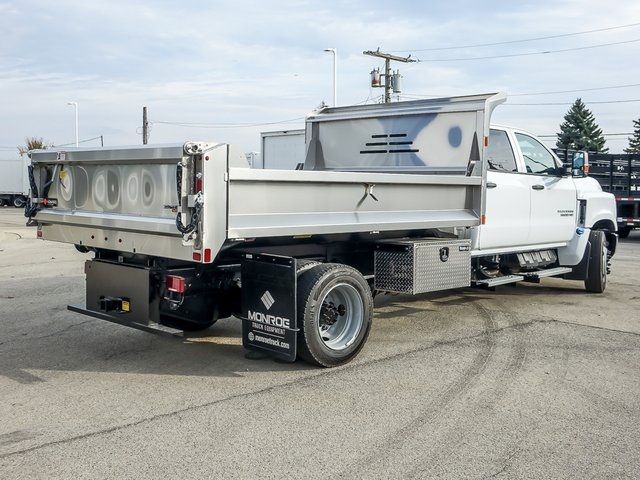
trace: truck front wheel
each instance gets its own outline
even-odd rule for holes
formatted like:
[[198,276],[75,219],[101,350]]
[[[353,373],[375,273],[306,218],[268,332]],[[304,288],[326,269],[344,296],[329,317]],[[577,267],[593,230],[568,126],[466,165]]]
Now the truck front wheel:
[[309,363],[324,367],[334,367],[348,362],[362,349],[368,337],[372,322],[373,308],[373,300],[370,287],[367,282],[357,270],[345,265],[328,263],[316,265],[303,272],[298,279],[298,356]]
[[603,231],[593,230],[590,235],[591,248],[587,276],[585,280],[585,287],[587,292],[594,293],[601,293],[606,289],[607,275],[608,252],[605,233]]

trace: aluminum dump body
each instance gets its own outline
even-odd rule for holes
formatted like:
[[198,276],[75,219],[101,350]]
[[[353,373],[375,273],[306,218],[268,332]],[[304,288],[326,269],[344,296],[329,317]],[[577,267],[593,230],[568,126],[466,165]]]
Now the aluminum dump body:
[[[478,226],[483,206],[483,185],[486,168],[482,159],[491,110],[505,98],[501,95],[481,95],[477,96],[369,106],[324,109],[308,117],[306,129],[307,143],[305,169],[296,171],[249,169],[241,151],[225,143],[190,142],[178,145],[32,152],[32,160],[38,195],[33,195],[34,217],[43,238],[90,247],[206,263],[212,263],[226,245],[268,237],[284,244],[295,243],[297,238],[318,235],[327,236],[350,233],[401,232],[434,228]],[[182,225],[196,218],[194,231],[185,234],[176,227],[176,216],[179,212]]]

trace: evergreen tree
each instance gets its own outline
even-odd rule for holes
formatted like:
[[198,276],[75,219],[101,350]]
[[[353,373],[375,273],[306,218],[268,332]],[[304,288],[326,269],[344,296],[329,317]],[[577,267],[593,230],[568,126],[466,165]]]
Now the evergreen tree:
[[640,153],[640,118],[637,120],[633,120],[634,128],[633,136],[628,138],[629,144],[628,148],[624,149],[625,153]]
[[586,106],[579,97],[571,107],[564,117],[564,121],[560,126],[560,130],[556,144],[560,148],[566,148],[604,153],[608,152],[608,148],[605,148],[605,139],[602,131],[596,123],[594,115]]

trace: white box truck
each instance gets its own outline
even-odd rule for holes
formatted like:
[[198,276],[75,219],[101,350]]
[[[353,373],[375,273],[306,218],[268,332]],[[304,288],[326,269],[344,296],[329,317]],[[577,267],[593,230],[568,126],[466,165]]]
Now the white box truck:
[[261,145],[262,161],[251,166],[257,168],[283,170],[294,170],[305,161],[305,129],[296,129],[294,130],[287,130],[264,132],[261,133]]
[[12,205],[19,208],[25,205],[29,190],[29,185],[27,168],[31,160],[26,155],[15,159],[0,159],[0,206],[8,205]]

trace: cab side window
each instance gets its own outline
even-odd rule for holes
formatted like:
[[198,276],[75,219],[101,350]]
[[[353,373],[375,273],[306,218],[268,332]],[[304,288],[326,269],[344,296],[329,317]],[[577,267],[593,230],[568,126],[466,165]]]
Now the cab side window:
[[489,144],[487,152],[487,158],[489,169],[500,172],[516,172],[517,168],[514,153],[507,134],[506,131],[490,129],[490,135]]
[[527,173],[542,175],[556,175],[558,166],[552,154],[537,140],[530,136],[519,133],[515,134],[519,146],[523,155]]

